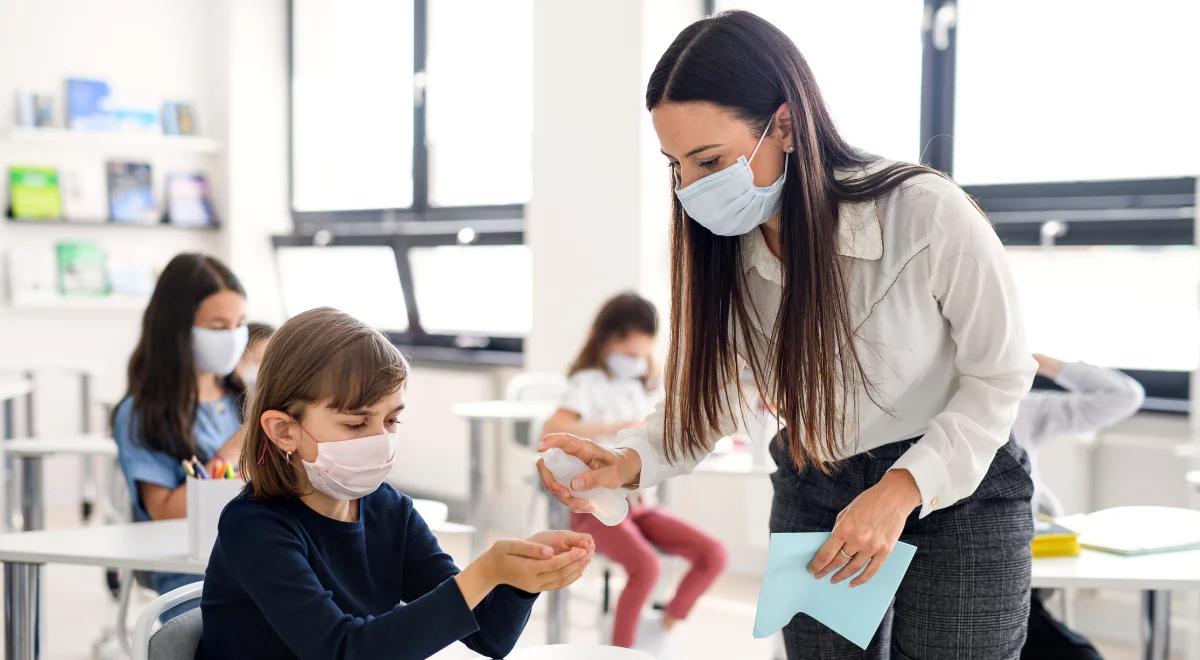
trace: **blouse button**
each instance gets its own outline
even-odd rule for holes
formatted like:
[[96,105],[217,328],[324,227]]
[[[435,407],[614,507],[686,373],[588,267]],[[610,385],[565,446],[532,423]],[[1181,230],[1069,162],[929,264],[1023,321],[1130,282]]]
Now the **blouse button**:
[[930,501],[931,506],[937,506],[938,504],[938,498],[939,497],[935,496]]

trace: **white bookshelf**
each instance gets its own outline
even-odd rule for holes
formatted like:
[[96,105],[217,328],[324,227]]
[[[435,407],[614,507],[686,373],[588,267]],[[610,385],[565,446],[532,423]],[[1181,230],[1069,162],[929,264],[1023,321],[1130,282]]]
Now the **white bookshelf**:
[[84,131],[59,128],[45,128],[13,127],[8,136],[8,141],[14,145],[27,145],[37,147],[82,150],[107,154],[197,154],[215,156],[222,154],[221,144],[215,138],[193,135],[166,135],[153,133]]

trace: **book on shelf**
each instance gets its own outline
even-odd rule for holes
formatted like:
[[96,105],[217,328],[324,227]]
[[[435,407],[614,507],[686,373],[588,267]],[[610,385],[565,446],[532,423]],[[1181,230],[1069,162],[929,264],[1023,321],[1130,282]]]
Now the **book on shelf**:
[[54,97],[48,94],[19,91],[17,95],[17,125],[23,127],[39,128],[52,126],[54,122]]
[[9,167],[9,189],[10,213],[13,218],[22,219],[53,220],[62,216],[62,200],[60,191],[58,170],[52,167],[28,166],[14,166]]
[[188,227],[204,227],[216,225],[216,221],[211,201],[207,179],[202,173],[174,173],[167,176],[166,191],[166,215],[169,223],[177,226]]
[[162,123],[163,133],[167,135],[196,135],[197,131],[194,110],[192,104],[180,102],[165,102],[162,109]]
[[92,297],[109,295],[110,291],[105,251],[93,242],[61,242],[56,244],[56,251],[59,293],[65,297],[87,296]]
[[151,167],[149,163],[129,161],[108,161],[107,166],[107,178],[109,201],[109,214],[111,222],[130,224],[155,224],[159,222],[161,214],[155,202],[152,185]]
[[86,165],[72,161],[60,169],[60,188],[63,208],[62,213],[63,217],[74,222],[86,222],[100,224],[106,223],[109,214],[105,178],[105,173],[93,163]]
[[111,90],[107,81],[76,78],[69,78],[66,82],[66,123],[69,128],[78,130],[109,131],[116,129],[115,117],[111,107]]

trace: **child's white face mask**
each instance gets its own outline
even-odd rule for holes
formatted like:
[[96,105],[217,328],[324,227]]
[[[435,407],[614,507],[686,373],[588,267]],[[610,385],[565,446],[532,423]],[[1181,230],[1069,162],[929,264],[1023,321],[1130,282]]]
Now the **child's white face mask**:
[[248,341],[248,326],[242,325],[233,329],[214,329],[192,326],[191,339],[194,363],[197,370],[212,373],[222,379],[233,372],[246,348]]
[[391,471],[395,456],[392,440],[394,432],[339,441],[316,442],[317,456],[312,463],[301,459],[301,463],[313,488],[337,500],[354,500],[365,496],[377,490]]
[[648,361],[644,358],[618,353],[611,353],[606,359],[606,367],[612,376],[622,380],[643,378],[648,370]]

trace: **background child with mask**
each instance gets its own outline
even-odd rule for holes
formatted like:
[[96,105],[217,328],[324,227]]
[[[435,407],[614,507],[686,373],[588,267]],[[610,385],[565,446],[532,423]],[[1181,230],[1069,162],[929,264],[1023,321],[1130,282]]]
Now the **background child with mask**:
[[[129,362],[127,392],[114,411],[112,426],[136,521],[182,518],[186,516],[186,476],[180,461],[195,456],[210,466],[218,461],[234,464],[240,451],[244,385],[233,370],[247,345],[246,295],[236,276],[220,261],[202,254],[179,254],[163,270],[143,316],[141,337]],[[149,584],[160,594],[200,578],[195,575],[148,573]],[[165,618],[190,607],[186,605]]]
[[[613,624],[612,644],[639,648],[655,653],[661,652],[669,629],[686,617],[700,595],[708,589],[724,568],[727,554],[719,541],[646,500],[634,499],[627,519],[615,527],[608,527],[589,514],[572,514],[572,529],[592,534],[598,551],[624,567],[629,579],[618,601]],[[567,432],[601,441],[612,440],[618,431],[638,425],[654,408],[661,395],[651,364],[658,321],[656,309],[649,301],[633,293],[622,293],[607,301],[597,314],[586,342],[570,368],[568,389],[558,410],[545,424],[544,433]],[[659,620],[639,628],[640,616],[660,576],[659,550],[689,559],[691,566]]]
[[525,540],[501,540],[461,571],[441,549],[409,498],[383,482],[398,457],[394,445],[410,367],[382,334],[338,310],[322,308],[301,313],[285,323],[268,343],[251,409],[240,468],[248,489],[225,508],[206,575],[202,600],[204,631],[197,658],[425,658],[457,640],[488,657],[503,657],[513,648],[528,618],[537,591],[563,588],[579,577],[591,559],[593,543],[585,533],[543,532]]
[[275,331],[274,327],[268,324],[259,322],[251,322],[247,324],[248,330],[248,342],[245,350],[235,369],[244,384],[248,394],[253,392],[257,379],[258,370],[260,365],[269,339]]

